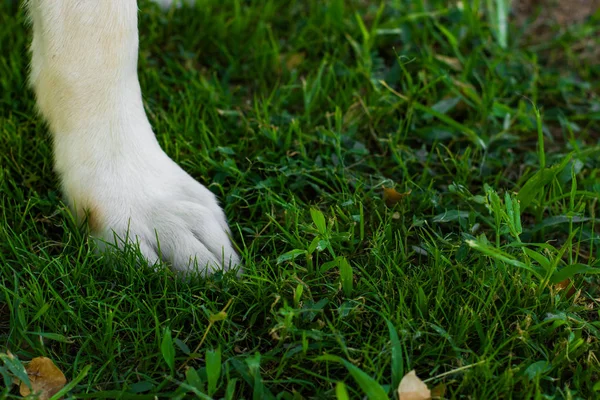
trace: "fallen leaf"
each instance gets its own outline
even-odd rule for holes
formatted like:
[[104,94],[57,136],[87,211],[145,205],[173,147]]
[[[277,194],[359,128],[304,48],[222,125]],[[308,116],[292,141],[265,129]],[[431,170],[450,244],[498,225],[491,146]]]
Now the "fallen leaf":
[[570,283],[570,279],[568,278],[567,278],[562,281],[556,284],[556,287],[559,289],[563,290],[568,287]]
[[[569,298],[572,297],[576,290],[574,286],[572,286],[569,278],[566,278],[566,279],[562,281],[555,285],[556,289],[563,290],[569,288],[567,292],[566,296]],[[569,287],[571,285],[570,289]]]
[[20,394],[23,396],[27,396],[33,393],[37,395],[39,400],[48,400],[55,394],[64,387],[66,383],[66,379],[64,375],[49,358],[43,357],[38,357],[31,360],[25,367],[26,371],[32,386],[32,390],[24,383],[20,381]]
[[418,378],[414,370],[412,370],[402,378],[398,388],[398,396],[399,400],[430,400],[432,396],[431,392],[427,386],[422,380]]
[[397,192],[394,188],[389,188],[383,187],[383,198],[385,202],[388,207],[391,207],[397,203],[402,199],[410,195],[412,191],[404,192],[406,193],[401,193]]

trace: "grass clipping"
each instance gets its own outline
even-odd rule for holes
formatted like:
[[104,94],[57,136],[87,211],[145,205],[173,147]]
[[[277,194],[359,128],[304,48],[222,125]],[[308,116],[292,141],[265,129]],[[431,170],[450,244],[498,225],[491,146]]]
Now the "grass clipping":
[[25,368],[31,384],[31,388],[27,386],[24,382],[20,382],[20,394],[25,397],[33,394],[37,395],[39,400],[48,400],[65,386],[66,382],[66,377],[62,372],[49,358],[43,357],[37,357],[30,361]]

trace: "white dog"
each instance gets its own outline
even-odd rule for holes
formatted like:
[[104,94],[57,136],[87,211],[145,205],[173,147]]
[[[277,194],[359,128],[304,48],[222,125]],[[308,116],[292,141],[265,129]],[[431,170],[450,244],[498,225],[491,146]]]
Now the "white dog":
[[[48,123],[53,137],[55,168],[59,175],[66,200],[79,221],[87,220],[94,237],[121,247],[128,242],[137,244],[145,258],[152,264],[162,258],[178,270],[187,271],[196,265],[207,273],[239,264],[239,259],[229,239],[229,230],[225,216],[214,195],[205,187],[193,179],[168,157],[158,144],[144,110],[137,72],[138,37],[136,0],[27,0],[27,8],[33,25],[32,56],[30,82],[36,94],[38,108]],[[154,0],[164,6],[169,6],[170,0]]]

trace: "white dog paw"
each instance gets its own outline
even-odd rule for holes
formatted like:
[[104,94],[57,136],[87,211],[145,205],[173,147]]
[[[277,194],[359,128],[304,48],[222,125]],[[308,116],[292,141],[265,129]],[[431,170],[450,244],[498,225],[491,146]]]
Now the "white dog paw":
[[64,192],[80,220],[86,217],[93,236],[98,239],[101,249],[107,249],[113,245],[122,248],[127,244],[135,244],[149,263],[153,264],[160,260],[165,261],[178,271],[189,272],[197,269],[204,276],[221,269],[226,270],[240,264],[240,260],[231,243],[226,218],[213,193],[192,178],[161,151],[149,157],[140,158],[133,154],[126,161],[102,167],[98,163],[72,168],[62,175]]

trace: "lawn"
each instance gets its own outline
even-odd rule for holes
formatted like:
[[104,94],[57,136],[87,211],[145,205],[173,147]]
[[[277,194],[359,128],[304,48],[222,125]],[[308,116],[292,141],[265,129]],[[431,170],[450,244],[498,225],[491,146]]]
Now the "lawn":
[[20,397],[10,381],[21,363],[41,355],[50,358],[70,381],[68,398],[361,399],[395,398],[400,379],[412,370],[443,398],[591,399],[600,397],[600,222],[600,12],[579,24],[545,26],[543,34],[532,34],[526,18],[512,18],[502,1],[388,0],[197,0],[197,6],[162,12],[151,3],[142,2],[139,72],[148,115],[163,149],[185,169],[217,194],[227,214],[244,263],[243,274],[221,273],[207,279],[182,280],[166,267],[155,270],[142,266],[135,248],[110,257],[96,255],[84,227],[78,227],[63,204],[52,166],[49,133],[34,111],[34,99],[26,84],[29,32],[17,1],[0,1],[0,397]]

